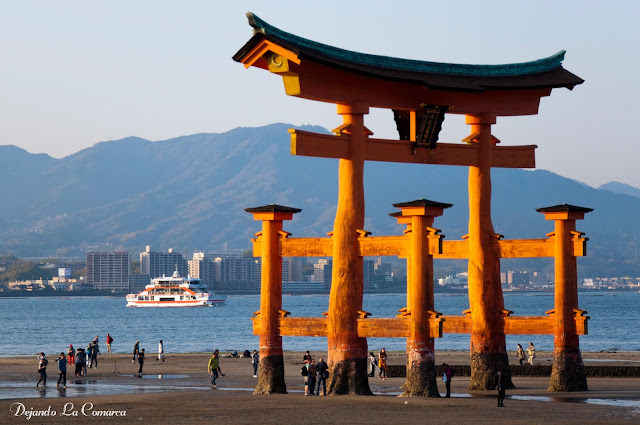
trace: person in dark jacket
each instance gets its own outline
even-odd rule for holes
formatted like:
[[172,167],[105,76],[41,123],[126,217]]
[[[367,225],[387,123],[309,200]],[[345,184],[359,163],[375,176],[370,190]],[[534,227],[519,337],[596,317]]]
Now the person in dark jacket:
[[143,366],[144,362],[145,350],[144,348],[138,353],[138,357],[139,369],[138,374],[142,374]]
[[44,381],[43,386],[46,387],[47,376],[46,369],[48,362],[44,353],[45,352],[41,352],[38,357],[39,363],[38,361],[38,366],[39,380],[36,386],[39,387],[40,383]]
[[319,396],[320,387],[322,383],[323,391],[323,395],[326,396],[326,380],[328,376],[328,366],[326,362],[321,358],[316,366],[317,376],[317,385],[316,396]]
[[75,353],[75,376],[78,377],[82,376],[83,371],[83,367],[84,351],[82,348],[78,348],[78,349]]
[[62,351],[57,359],[59,374],[59,376],[56,387],[59,387],[60,382],[62,381],[63,383],[63,388],[67,389],[66,388],[66,378],[67,364],[67,360],[64,353]]
[[449,365],[445,363],[442,364],[443,372],[443,380],[445,383],[446,389],[446,393],[445,398],[450,398],[451,379],[453,375],[453,372]]
[[315,395],[314,394],[315,386],[316,382],[317,374],[316,366],[313,358],[310,358],[309,362],[307,363],[308,373],[308,394],[305,395],[311,396]]
[[100,353],[98,344],[94,342],[91,345],[92,350],[92,354],[89,366],[90,368],[93,367],[94,363],[96,368],[98,367],[98,356]]
[[497,375],[496,384],[497,382],[498,397],[497,406],[500,407],[505,407],[503,403],[506,393],[506,378],[502,371],[498,371]]

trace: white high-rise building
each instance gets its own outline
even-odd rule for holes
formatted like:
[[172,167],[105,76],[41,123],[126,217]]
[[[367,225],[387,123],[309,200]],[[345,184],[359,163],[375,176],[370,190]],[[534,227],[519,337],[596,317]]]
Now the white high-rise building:
[[193,254],[193,259],[188,261],[188,265],[189,275],[192,277],[202,279],[200,280],[211,288],[213,288],[214,282],[219,281],[220,273],[219,271],[220,263],[216,261],[216,257],[212,254],[206,254],[202,252],[197,252]]

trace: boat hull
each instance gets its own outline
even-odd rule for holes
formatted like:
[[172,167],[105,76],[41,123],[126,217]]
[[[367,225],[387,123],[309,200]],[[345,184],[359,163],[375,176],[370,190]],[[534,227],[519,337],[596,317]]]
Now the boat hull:
[[204,301],[184,302],[160,302],[150,301],[146,302],[132,301],[127,302],[127,307],[205,307],[212,306],[215,304]]
[[162,301],[158,300],[139,300],[137,296],[132,297],[127,297],[127,307],[204,307],[217,306],[222,304],[226,301],[226,297],[224,298],[219,297],[196,300],[166,300]]

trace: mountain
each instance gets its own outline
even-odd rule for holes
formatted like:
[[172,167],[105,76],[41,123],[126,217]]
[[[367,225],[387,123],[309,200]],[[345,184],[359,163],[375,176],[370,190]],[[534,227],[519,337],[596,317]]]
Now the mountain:
[[600,186],[599,189],[603,190],[607,190],[611,192],[628,195],[633,197],[640,198],[640,189],[620,182],[614,181],[607,183]]
[[[238,128],[222,134],[199,134],[155,142],[133,137],[111,142],[103,142],[62,159],[30,154],[14,146],[0,146],[0,177],[5,183],[0,189],[0,196],[7,201],[0,206],[0,253],[22,256],[81,256],[91,250],[125,250],[136,254],[151,244],[154,250],[173,248],[178,252],[198,250],[220,252],[223,248],[248,249],[250,237],[261,228],[243,208],[275,203],[303,209],[284,228],[296,236],[323,236],[332,229],[337,199],[338,160],[290,156],[287,124],[274,124],[258,128]],[[565,203],[594,208],[577,227],[590,237],[588,258],[578,259],[582,276],[605,276],[638,275],[640,270],[637,245],[640,224],[636,219],[636,211],[640,210],[640,199],[589,186],[544,170],[494,169],[493,174],[493,218],[495,230],[509,238],[540,238],[554,229],[535,208]],[[449,239],[456,239],[467,233],[468,207],[467,183],[468,171],[465,167],[455,167],[368,162],[365,169],[366,215],[365,228],[377,235],[401,234],[403,227],[387,214],[396,210],[391,204],[422,198],[455,204],[434,222]],[[553,260],[518,260],[522,268],[536,261],[547,269],[553,266]],[[304,130],[326,132],[323,128],[307,126]],[[514,260],[503,260],[509,266]]]

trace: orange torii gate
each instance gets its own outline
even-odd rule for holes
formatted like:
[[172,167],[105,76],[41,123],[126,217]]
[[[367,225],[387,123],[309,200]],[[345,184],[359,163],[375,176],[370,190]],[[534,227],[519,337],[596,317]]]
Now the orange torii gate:
[[[430,249],[415,245],[409,253],[404,242],[394,249],[394,237],[376,242],[364,232],[364,200],[363,173],[365,160],[469,166],[469,232],[467,240],[444,243],[441,255],[469,259],[469,317],[440,320],[429,301],[412,296],[406,312],[413,314],[410,307],[423,309],[431,323],[436,322],[471,334],[471,389],[490,389],[497,370],[509,372],[504,332],[518,329],[528,332],[528,320],[510,319],[504,303],[500,282],[499,258],[514,256],[544,256],[553,245],[556,258],[556,241],[502,241],[494,231],[491,219],[491,167],[535,168],[535,146],[497,146],[499,140],[490,133],[497,116],[536,115],[541,97],[550,95],[553,88],[572,88],[584,81],[561,67],[564,51],[548,58],[525,63],[502,65],[459,65],[399,59],[352,52],[304,39],[275,28],[249,12],[248,19],[255,32],[253,37],[233,56],[235,61],[267,70],[282,77],[286,94],[336,104],[338,114],[343,115],[343,124],[334,130],[335,136],[291,130],[291,154],[340,158],[338,208],[331,238],[296,240],[282,235],[282,222],[296,212],[286,207],[270,206],[247,210],[266,223],[253,255],[263,255],[263,289],[259,319],[254,321],[254,331],[261,335],[262,368],[269,383],[261,378],[255,392],[281,392],[284,384],[271,376],[280,369],[282,347],[276,336],[291,334],[326,334],[329,341],[330,393],[370,394],[365,370],[367,349],[366,338],[380,329],[362,308],[362,258],[368,255],[406,255],[410,262],[410,273],[419,285],[408,285],[422,297],[428,297]],[[334,261],[328,318],[291,318],[278,307],[276,283],[264,279],[281,279],[276,271],[280,255],[305,256],[310,252],[315,256],[332,256]],[[369,138],[373,134],[363,124],[370,107],[393,109],[401,140],[384,140]],[[412,359],[408,375],[415,369],[419,379],[408,376],[407,382],[419,382],[407,388],[408,395],[429,394],[433,379],[433,359],[427,346]],[[444,113],[464,114],[472,132],[459,144],[436,143]],[[582,365],[576,338],[570,344],[571,349],[556,353],[554,364],[565,370],[575,371],[574,362]],[[572,323],[567,315],[573,311],[563,299],[555,299],[565,307],[554,309],[553,318],[539,319],[545,323],[557,323],[547,331]],[[566,270],[559,272],[571,286],[577,274],[565,271],[572,266],[570,243],[563,240],[563,260],[555,262]],[[434,236],[428,228],[436,215],[427,204],[421,206],[424,219],[411,233]],[[554,218],[564,214],[574,223],[580,213],[570,209],[564,213],[549,212]],[[404,336],[420,335],[421,344],[425,341],[423,325]],[[412,207],[400,207],[413,222]],[[565,290],[577,310],[577,297]],[[415,267],[426,267],[420,276],[411,270]],[[428,326],[430,337],[438,334]],[[371,326],[366,332],[361,332],[361,326]],[[280,318],[275,321],[274,314],[279,311]]]

